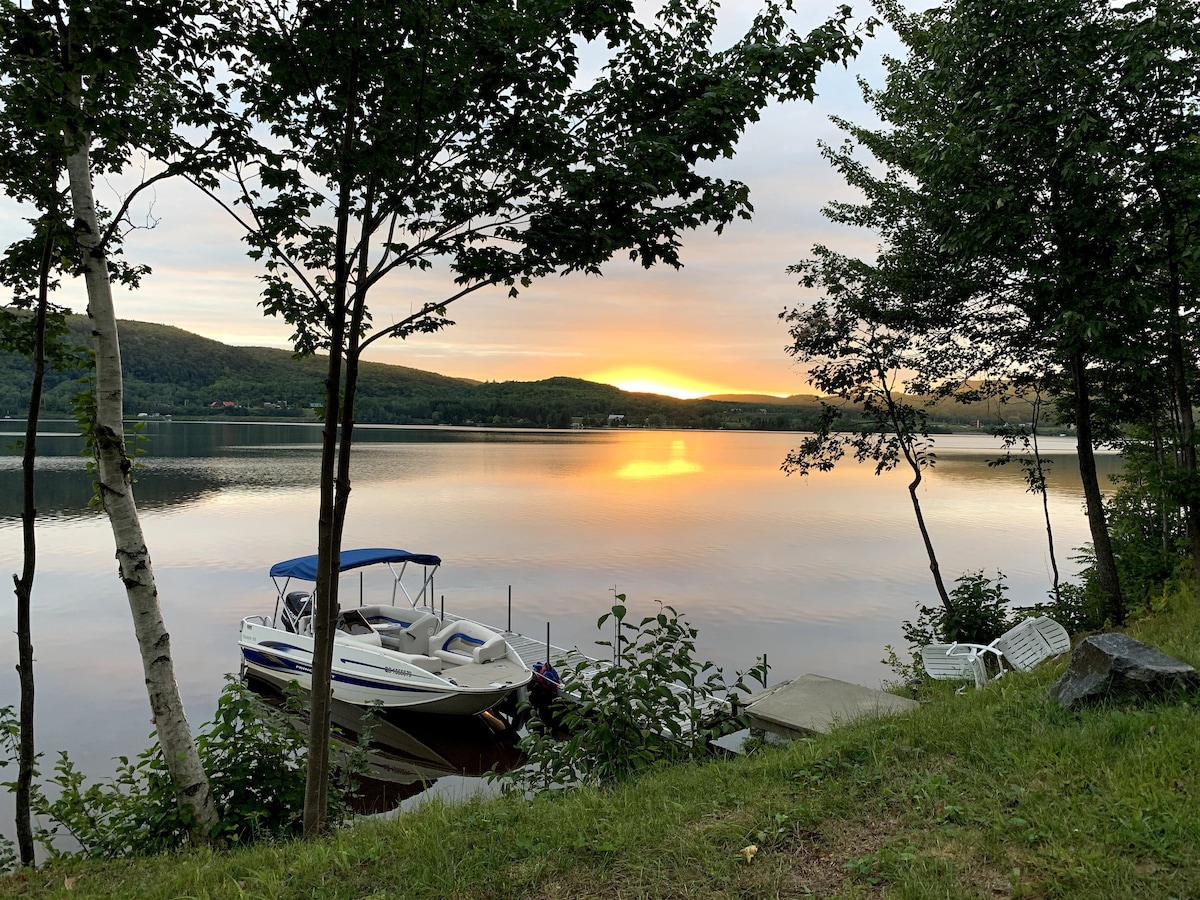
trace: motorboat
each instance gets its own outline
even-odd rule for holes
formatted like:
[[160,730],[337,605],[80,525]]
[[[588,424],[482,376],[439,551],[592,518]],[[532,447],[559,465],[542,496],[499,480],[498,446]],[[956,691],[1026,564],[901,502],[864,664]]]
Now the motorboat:
[[[332,697],[350,704],[466,716],[483,712],[529,684],[534,674],[502,633],[475,621],[439,614],[432,606],[434,574],[442,562],[438,556],[384,548],[345,550],[340,555],[340,573],[367,567],[386,567],[391,577],[391,599],[387,604],[365,604],[360,579],[359,606],[339,605],[332,668]],[[294,679],[303,689],[311,689],[313,653],[313,589],[291,590],[294,582],[312,583],[317,581],[317,555],[310,555],[275,563],[269,573],[277,592],[274,614],[248,616],[241,621],[239,644],[246,671],[286,682]],[[420,579],[420,590],[408,589],[415,577]]]

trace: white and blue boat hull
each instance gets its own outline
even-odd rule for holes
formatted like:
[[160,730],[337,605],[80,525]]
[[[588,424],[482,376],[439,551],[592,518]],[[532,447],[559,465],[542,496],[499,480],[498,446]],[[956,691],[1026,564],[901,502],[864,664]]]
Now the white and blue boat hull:
[[[334,698],[358,706],[371,706],[455,715],[472,715],[487,710],[530,681],[530,671],[520,659],[501,658],[482,663],[464,662],[435,675],[416,664],[417,657],[362,642],[341,633],[337,634],[332,670],[332,689]],[[252,616],[242,620],[239,645],[246,669],[277,681],[295,681],[305,690],[311,689],[314,638],[274,627],[266,617]]]

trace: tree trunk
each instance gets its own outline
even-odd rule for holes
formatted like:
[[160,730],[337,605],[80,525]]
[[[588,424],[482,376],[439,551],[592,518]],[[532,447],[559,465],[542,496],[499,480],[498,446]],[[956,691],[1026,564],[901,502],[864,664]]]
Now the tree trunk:
[[326,399],[319,481],[318,564],[313,616],[314,636],[306,778],[303,818],[303,836],[310,839],[326,831],[330,761],[330,729],[332,708],[332,664],[338,612],[338,580],[340,564],[341,521],[345,512],[339,515],[337,482],[339,422],[342,414],[342,372],[346,341],[347,289],[350,275],[347,251],[353,183],[349,154],[356,126],[354,111],[357,95],[356,68],[353,64],[346,90],[346,119],[342,139],[342,168],[337,209],[336,262],[333,283],[333,302],[330,317],[330,344],[325,386]]
[[[1163,430],[1158,413],[1153,417],[1151,428],[1154,460],[1160,472],[1177,471],[1182,467],[1182,455],[1179,445],[1179,436],[1181,429],[1175,404],[1173,401],[1164,417],[1170,422],[1175,438],[1174,448],[1168,466],[1166,449],[1163,436]],[[1160,478],[1154,496],[1158,511],[1159,545],[1164,558],[1170,554],[1175,502]]]
[[368,180],[361,217],[361,228],[359,237],[357,271],[355,287],[350,305],[350,323],[346,340],[347,348],[335,501],[334,517],[336,541],[340,547],[351,487],[350,470],[351,451],[355,417],[355,402],[360,366],[361,336],[366,310],[366,299],[369,277],[369,250],[374,210],[374,194],[372,181]]
[[946,611],[953,611],[954,607],[950,599],[941,576],[939,564],[923,516],[917,492],[923,478],[919,463],[911,459],[906,451],[905,455],[914,473],[914,480],[909,484],[908,489],[920,532],[929,560],[929,565],[941,603]]
[[913,471],[914,477],[908,488],[921,536],[928,556],[930,569],[940,601],[947,612],[953,612],[954,608],[943,581],[935,551],[922,512],[918,495],[918,489],[923,480],[921,460],[915,456],[912,441],[912,431],[902,421],[894,399],[888,387],[888,377],[885,369],[879,368],[877,375],[882,386],[888,413],[905,459]]
[[1090,384],[1083,354],[1081,350],[1072,350],[1070,359],[1077,423],[1077,451],[1088,520],[1095,555],[1097,576],[1104,599],[1106,614],[1115,626],[1125,622],[1126,613],[1107,525],[1102,495],[1097,474],[1091,429]]
[[1196,583],[1200,586],[1200,492],[1197,488],[1198,473],[1195,425],[1183,338],[1183,323],[1180,314],[1180,276],[1173,240],[1169,244],[1168,342],[1171,359],[1171,372],[1179,419],[1179,433],[1183,466],[1185,491],[1183,501]]
[[1044,487],[1042,491],[1043,516],[1046,528],[1049,560],[1052,572],[1052,591],[1055,603],[1061,602],[1060,575],[1056,559],[1056,554],[1048,498],[1048,493]]
[[[1176,456],[1184,471],[1184,496],[1173,496],[1172,505],[1182,503],[1192,557],[1193,571],[1197,585],[1200,585],[1200,490],[1196,442],[1196,433],[1189,374],[1189,360],[1184,347],[1185,318],[1181,313],[1183,295],[1178,229],[1187,227],[1186,216],[1182,219],[1175,210],[1173,180],[1156,157],[1152,155],[1150,173],[1162,212],[1162,226],[1165,232],[1168,282],[1166,302],[1168,347],[1172,385],[1176,410],[1179,445]],[[1164,552],[1167,544],[1167,531],[1164,527]],[[1167,506],[1164,497],[1163,510]]]
[[[212,829],[218,821],[209,783],[199,758],[176,681],[168,633],[163,622],[149,553],[145,544],[132,488],[131,463],[125,451],[123,428],[123,390],[120,353],[114,305],[105,252],[101,244],[93,197],[90,163],[90,135],[68,131],[64,134],[76,240],[80,247],[95,349],[96,403],[93,439],[98,462],[100,499],[109,518],[115,541],[119,574],[126,591],[141,654],[150,705],[163,756],[181,806],[192,816],[191,835],[195,842],[207,843]],[[75,72],[69,103],[79,110],[82,93],[81,75]]]
[[303,818],[303,834],[307,839],[322,834],[326,828],[332,694],[332,663],[338,611],[338,572],[340,565],[340,546],[335,540],[333,513],[334,482],[341,380],[341,343],[344,326],[344,297],[340,304],[335,302],[333,313],[334,344],[330,349],[327,369],[323,435],[319,480],[318,568],[313,600],[314,645],[310,693],[310,705],[306,779]]
[[31,627],[31,598],[36,566],[36,543],[35,524],[37,515],[34,496],[38,425],[45,372],[45,347],[49,273],[54,242],[53,233],[47,233],[40,263],[33,353],[33,374],[22,461],[23,487],[22,523],[23,541],[23,565],[21,577],[14,577],[17,606],[18,670],[20,688],[18,774],[15,791],[15,824],[21,863],[27,867],[35,864],[35,848],[32,829],[31,792],[36,755],[34,723],[35,697],[34,660]]
[[[318,526],[318,568],[313,610],[314,645],[310,693],[310,709],[303,825],[303,833],[306,838],[316,837],[326,829],[332,702],[332,663],[338,611],[338,570],[340,566],[340,548],[336,542],[333,515],[334,467],[336,456],[341,369],[341,353],[331,349],[326,378],[326,400],[319,482],[320,506]],[[335,306],[335,319],[345,319],[340,310]]]
[[1033,453],[1036,480],[1042,500],[1044,521],[1046,526],[1049,558],[1052,571],[1052,587],[1055,604],[1061,601],[1060,577],[1056,556],[1048,499],[1048,485],[1044,463],[1040,451],[1037,431],[1040,423],[1041,397],[1039,388],[1034,399],[1031,421],[1031,433],[1030,442]]

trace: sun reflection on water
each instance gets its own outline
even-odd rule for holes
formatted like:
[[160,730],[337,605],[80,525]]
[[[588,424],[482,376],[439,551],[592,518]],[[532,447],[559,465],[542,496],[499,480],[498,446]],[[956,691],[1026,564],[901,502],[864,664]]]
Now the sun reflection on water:
[[667,461],[635,460],[630,461],[623,466],[615,473],[615,477],[622,479],[640,480],[661,478],[679,475],[702,473],[703,468],[700,464],[684,459],[672,459]]
[[680,475],[697,474],[704,471],[704,467],[699,463],[687,458],[687,443],[683,440],[673,440],[670,446],[670,458],[666,460],[633,459],[628,461],[617,470],[614,477],[621,479],[636,480],[657,479]]

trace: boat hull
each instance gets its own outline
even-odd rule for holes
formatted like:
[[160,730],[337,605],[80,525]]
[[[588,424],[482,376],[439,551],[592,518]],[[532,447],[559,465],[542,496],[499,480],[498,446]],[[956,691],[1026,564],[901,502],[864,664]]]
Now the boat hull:
[[[489,663],[482,673],[490,681],[474,685],[457,684],[407,663],[397,655],[378,648],[338,639],[335,643],[332,676],[333,698],[361,707],[378,706],[449,715],[471,715],[490,709],[510,694],[529,684],[528,668],[507,660]],[[311,690],[313,638],[247,620],[242,623],[239,645],[245,667],[251,672],[284,682],[295,681],[305,690]],[[453,678],[454,670],[446,673]]]

